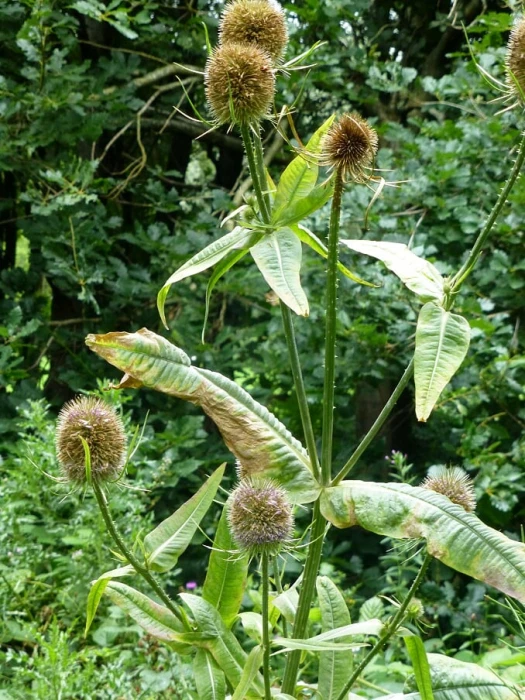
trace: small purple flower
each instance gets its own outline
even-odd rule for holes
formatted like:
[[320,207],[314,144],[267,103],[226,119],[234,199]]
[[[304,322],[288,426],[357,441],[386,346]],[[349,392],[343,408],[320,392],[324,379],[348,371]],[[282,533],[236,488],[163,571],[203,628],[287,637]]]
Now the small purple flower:
[[185,588],[188,590],[192,590],[196,589],[198,584],[194,581],[190,581],[185,584]]

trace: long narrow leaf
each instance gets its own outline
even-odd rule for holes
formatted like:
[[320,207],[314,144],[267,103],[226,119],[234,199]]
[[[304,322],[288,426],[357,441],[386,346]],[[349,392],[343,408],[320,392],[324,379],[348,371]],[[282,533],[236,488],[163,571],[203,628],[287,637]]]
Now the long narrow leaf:
[[307,454],[304,448],[268,410],[253,400],[241,387],[218,373],[192,366],[189,357],[181,350],[160,336],[146,329],[133,333],[114,333],[87,336],[86,343],[91,349],[126,374],[119,388],[141,384],[198,405],[215,421],[227,446],[238,459],[244,476],[259,476],[272,479],[286,488],[292,501],[298,503],[310,502],[317,498],[320,488],[313,476]]
[[199,649],[195,656],[193,664],[193,670],[196,687],[199,700],[224,700],[226,693],[226,682],[224,673],[219,667],[210,652],[206,649]]
[[135,571],[131,565],[126,565],[102,574],[97,580],[93,581],[87,600],[87,606],[86,623],[84,636],[86,636],[91,626],[100,602],[105,590],[111,579],[126,576],[131,574]]
[[403,637],[411,660],[418,689],[422,700],[435,700],[432,689],[432,684],[429,665],[426,652],[422,641],[420,637],[413,635]]
[[150,533],[144,538],[144,548],[149,568],[157,572],[167,572],[175,566],[180,556],[186,549],[190,543],[202,519],[211,505],[224,474],[225,463],[216,470],[196,493],[173,514],[163,521]]
[[525,603],[525,545],[509,538],[482,523],[476,516],[450,501],[447,497],[425,488],[396,483],[380,483],[357,481],[343,481],[337,486],[326,489],[321,496],[321,509],[324,516],[337,527],[344,528],[359,525],[367,530],[394,538],[424,538],[430,554],[454,569],[486,583]]

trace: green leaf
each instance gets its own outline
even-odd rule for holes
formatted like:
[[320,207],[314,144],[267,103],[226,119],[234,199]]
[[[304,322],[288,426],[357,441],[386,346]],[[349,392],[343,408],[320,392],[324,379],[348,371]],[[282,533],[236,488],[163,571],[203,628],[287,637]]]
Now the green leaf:
[[[319,663],[318,688],[319,695],[325,700],[336,700],[344,686],[347,679],[352,672],[353,662],[353,652],[348,650],[328,652],[321,655]],[[318,576],[316,583],[323,633],[351,624],[350,613],[343,597],[337,587],[328,577]],[[343,642],[349,641],[347,637],[342,637]]]
[[214,270],[207,284],[205,302],[205,312],[201,339],[204,344],[205,341],[205,332],[209,314],[211,295],[216,285],[225,274],[239,261],[247,254],[248,249],[243,249],[239,251],[233,251],[227,254],[218,264]]
[[425,422],[432,411],[443,390],[462,363],[467,353],[470,341],[470,327],[467,320],[460,316],[446,311],[430,301],[422,307],[419,315],[416,332],[416,340],[414,374],[416,393],[416,414],[419,421]]
[[285,209],[278,217],[272,217],[271,224],[276,228],[286,227],[299,222],[319,209],[327,203],[333,194],[333,182],[330,180],[314,188],[308,196],[296,201]]
[[[472,663],[468,663],[438,654],[428,654],[428,657],[434,700],[518,700],[521,696],[519,689],[513,690],[501,680],[491,671]],[[376,700],[424,700],[418,691],[384,696]]]
[[105,591],[114,604],[123,610],[149,634],[164,641],[179,641],[184,630],[181,623],[169,609],[157,603],[142,593],[131,587],[121,583],[110,581]]
[[203,586],[202,595],[220,614],[226,626],[231,628],[240,608],[246,583],[249,560],[248,555],[236,551],[236,547],[231,536],[227,518],[227,504],[223,510],[216,532],[209,561],[207,575]]
[[171,285],[185,278],[203,271],[217,263],[229,253],[235,250],[247,250],[261,235],[243,227],[237,226],[230,232],[213,242],[195,255],[171,275],[160,290],[157,297],[157,305],[163,324],[167,328],[164,308],[166,299]]
[[308,300],[301,286],[300,274],[302,251],[301,242],[290,228],[281,228],[276,231],[266,235],[256,244],[250,250],[256,264],[268,284],[280,299],[284,303],[296,313],[302,316],[308,316],[309,312]]
[[205,649],[199,649],[196,654],[193,664],[193,673],[199,700],[223,700],[226,696],[226,684],[224,672],[218,666],[210,652]]
[[224,474],[225,464],[222,464],[193,496],[174,513],[160,524],[144,538],[144,549],[149,569],[158,572],[167,572],[175,566],[180,556],[186,549],[190,543],[202,519],[211,505]]
[[434,265],[414,254],[405,244],[390,242],[383,242],[360,240],[340,240],[344,245],[357,252],[371,256],[383,262],[389,270],[398,276],[408,289],[412,290],[422,301],[434,301],[442,302],[444,295],[444,281],[441,275]]
[[325,652],[332,651],[338,652],[348,650],[356,649],[368,645],[361,642],[333,641],[353,636],[360,636],[368,635],[379,636],[383,628],[383,623],[379,620],[367,620],[369,621],[344,625],[304,640],[277,637],[273,640],[273,644],[284,647],[285,651],[296,649]]
[[263,648],[259,645],[256,645],[249,653],[244,666],[240,680],[233,693],[232,700],[243,700],[248,694],[253,682],[257,675],[262,664],[264,652]]
[[[247,658],[247,654],[242,648],[236,638],[226,626],[219,614],[212,605],[198,596],[191,594],[183,593],[179,595],[191,611],[196,625],[203,636],[209,638],[206,648],[211,652],[216,662],[223,671],[232,687],[236,688],[240,682]],[[263,687],[262,678],[258,676],[252,681],[259,693]]]
[[298,588],[302,579],[302,574],[289,589],[285,590],[276,597],[272,599],[272,604],[283,616],[286,620],[292,624],[294,623],[299,597]]
[[319,168],[313,156],[319,152],[321,141],[333,122],[334,114],[316,131],[308,143],[305,150],[305,156],[299,155],[291,161],[282,174],[276,191],[272,213],[272,220],[278,221],[282,213],[291,205],[307,196],[313,189],[317,181]]
[[431,678],[429,665],[425,648],[420,637],[413,635],[403,637],[407,648],[412,664],[418,689],[422,700],[435,700],[433,695]]
[[[328,257],[328,250],[324,242],[317,237],[314,233],[301,224],[295,224],[290,227],[299,238],[303,242],[318,254],[326,260]],[[337,267],[342,274],[356,283],[371,287],[375,287],[377,286],[364,280],[349,270],[342,262],[338,260]]]
[[134,573],[134,569],[130,564],[107,572],[101,575],[97,580],[93,581],[88,595],[87,604],[86,624],[85,629],[84,636],[86,636],[91,626],[100,602],[105,590],[111,579],[128,575]]
[[268,410],[253,400],[241,387],[218,373],[192,366],[189,357],[181,350],[160,336],[146,329],[133,333],[114,333],[87,336],[86,343],[93,351],[124,372],[126,376],[119,386],[123,388],[130,385],[136,387],[138,382],[172,396],[178,397],[200,406],[216,423],[227,446],[240,462],[242,474],[246,476],[263,476],[274,480],[286,488],[292,502],[299,503],[311,502],[317,498],[320,488],[312,474],[306,450]]
[[293,650],[302,650],[312,652],[337,652],[347,650],[355,650],[369,645],[367,643],[357,642],[353,643],[349,642],[323,641],[313,641],[313,639],[299,640],[301,639],[291,639],[280,637],[276,637],[271,643],[284,648],[281,650],[272,654],[274,655]]
[[336,487],[326,488],[321,497],[321,509],[324,516],[336,527],[343,528],[359,525],[367,530],[394,538],[424,538],[430,554],[452,568],[490,585],[525,603],[525,545],[509,538],[482,523],[476,516],[450,501],[447,497],[425,488],[396,483],[379,483],[359,481],[343,481]]

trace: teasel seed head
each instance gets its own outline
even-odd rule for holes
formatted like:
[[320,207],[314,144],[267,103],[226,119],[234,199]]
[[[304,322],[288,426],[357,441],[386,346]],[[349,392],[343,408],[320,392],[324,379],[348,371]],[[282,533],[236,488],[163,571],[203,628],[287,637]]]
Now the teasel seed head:
[[525,16],[519,19],[511,30],[507,48],[506,62],[507,74],[507,82],[510,92],[517,97],[520,102],[524,101],[523,95],[520,92],[525,94]]
[[288,36],[284,14],[279,4],[266,0],[234,0],[226,6],[219,27],[220,44],[227,44],[233,43],[242,44],[250,44],[255,45],[267,52],[274,63],[280,60],[287,46]]
[[56,447],[58,461],[67,480],[77,483],[86,482],[85,453],[81,438],[85,439],[89,447],[91,462],[91,479],[101,482],[117,478],[124,464],[126,456],[126,438],[123,423],[113,407],[100,399],[84,396],[73,400],[64,405],[59,415],[56,430]]
[[344,181],[365,182],[370,179],[371,174],[370,169],[373,165],[378,146],[378,139],[376,131],[370,126],[366,120],[356,113],[348,113],[343,115],[333,123],[323,140],[320,163],[340,171]]
[[272,104],[275,91],[275,77],[270,56],[255,45],[229,43],[217,47],[208,60],[205,71],[206,96],[212,113],[219,124],[229,123],[243,125],[254,123],[268,116]]
[[257,555],[266,552],[272,555],[278,553],[281,548],[290,542],[293,534],[294,522],[291,505],[284,489],[273,482],[268,480],[244,479],[232,492],[229,503],[228,517],[231,534],[239,549],[252,555]]
[[415,597],[409,602],[406,610],[408,617],[415,620],[419,619],[423,616],[425,612],[423,603],[419,598]]
[[446,496],[454,503],[463,507],[466,511],[471,512],[475,510],[476,504],[475,494],[472,482],[470,478],[463,469],[456,467],[449,468],[445,467],[432,467],[426,479],[422,482],[421,486]]

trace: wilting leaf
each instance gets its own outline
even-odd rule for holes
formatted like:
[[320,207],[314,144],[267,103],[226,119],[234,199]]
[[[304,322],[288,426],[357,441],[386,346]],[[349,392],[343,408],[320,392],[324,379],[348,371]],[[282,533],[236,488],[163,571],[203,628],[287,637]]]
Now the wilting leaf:
[[337,486],[326,489],[321,496],[321,509],[324,516],[337,527],[342,528],[358,525],[373,532],[395,538],[425,538],[430,554],[452,568],[488,584],[525,603],[525,545],[509,538],[482,523],[476,516],[450,501],[447,497],[424,488],[395,483],[379,483],[359,481],[343,481]]
[[249,559],[248,554],[238,552],[230,533],[227,518],[227,506],[224,506],[222,514],[216,532],[210,556],[206,578],[203,587],[202,596],[207,601],[219,612],[226,626],[231,627],[239,611],[244,593],[248,569]]
[[398,276],[408,289],[412,291],[424,301],[434,300],[439,302],[443,301],[444,291],[443,293],[444,280],[435,266],[416,255],[404,244],[391,242],[382,242],[362,240],[348,240],[340,240],[344,245],[357,252],[371,256],[382,261],[388,269]]
[[259,270],[270,287],[280,299],[284,303],[296,313],[302,316],[308,316],[309,312],[308,300],[301,286],[300,275],[302,252],[301,242],[290,228],[281,228],[276,231],[263,237],[250,251]]
[[462,363],[467,353],[470,341],[470,328],[468,322],[463,317],[446,311],[430,301],[423,306],[420,312],[416,332],[416,340],[414,374],[416,393],[416,414],[419,421],[426,421],[433,409],[441,393]]
[[[482,668],[475,664],[463,662],[446,656],[435,654],[428,654],[428,657],[434,700],[519,700],[521,696],[519,689],[513,690],[501,680],[490,670]],[[423,700],[419,692],[409,692],[383,696],[376,700]]]
[[303,503],[315,500],[319,492],[319,487],[312,474],[307,454],[304,448],[268,410],[253,400],[241,387],[218,373],[192,366],[189,357],[181,350],[162,337],[145,329],[133,333],[114,333],[87,336],[86,343],[91,349],[112,364],[145,386],[199,405],[217,424],[227,446],[239,460],[243,475],[250,476],[260,475],[274,480],[286,488],[292,502]]
[[149,568],[157,572],[167,572],[175,566],[180,556],[189,545],[202,519],[208,510],[212,503],[224,473],[225,465],[221,465],[196,493],[174,513],[162,522],[144,538],[144,549]]
[[[336,700],[352,672],[353,662],[353,653],[350,649],[346,651],[334,651],[321,654],[319,662],[318,689],[319,695],[326,700]],[[343,597],[335,584],[326,576],[319,576],[316,585],[321,616],[322,632],[328,632],[351,624],[350,613]],[[341,640],[345,642],[350,639],[345,636]]]

